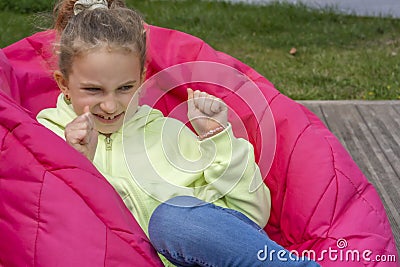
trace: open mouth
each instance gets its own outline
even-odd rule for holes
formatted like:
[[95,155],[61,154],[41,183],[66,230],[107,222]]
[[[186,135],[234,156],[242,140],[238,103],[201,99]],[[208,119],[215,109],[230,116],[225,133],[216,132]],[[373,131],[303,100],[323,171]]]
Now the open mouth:
[[121,113],[117,115],[106,115],[94,114],[97,119],[101,122],[107,124],[111,124],[117,121],[121,118],[124,113],[123,111],[122,113]]

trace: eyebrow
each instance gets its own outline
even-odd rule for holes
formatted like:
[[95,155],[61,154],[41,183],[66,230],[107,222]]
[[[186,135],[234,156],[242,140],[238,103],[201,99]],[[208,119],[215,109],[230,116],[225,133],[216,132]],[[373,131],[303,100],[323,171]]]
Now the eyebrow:
[[119,87],[124,86],[130,84],[135,84],[138,82],[135,80],[131,80],[133,81],[128,81],[119,85]]
[[[90,82],[82,82],[81,84],[80,82],[80,87],[84,87],[85,88],[90,87],[101,88],[102,86],[98,84]],[[133,81],[128,81],[123,83],[117,86],[119,87],[124,86],[130,84],[135,84],[138,82],[135,80],[131,80]]]
[[84,87],[94,87],[98,88],[96,87],[100,88],[101,86],[97,84],[89,82],[84,82],[79,84],[81,85],[79,86]]

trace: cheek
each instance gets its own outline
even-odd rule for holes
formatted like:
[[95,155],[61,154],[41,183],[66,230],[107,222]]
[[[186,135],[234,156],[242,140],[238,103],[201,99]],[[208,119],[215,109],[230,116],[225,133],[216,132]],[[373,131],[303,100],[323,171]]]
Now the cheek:
[[137,93],[134,94],[129,96],[127,96],[120,100],[125,110],[137,107],[139,102],[139,94]]
[[135,114],[138,108],[139,104],[139,95],[137,94],[135,94],[132,99],[125,103],[125,108],[126,116],[130,118],[131,117]]
[[76,102],[72,101],[72,106],[74,111],[78,116],[82,114],[83,114],[83,107],[82,107],[78,104]]
[[74,98],[76,99],[71,99],[71,103],[73,108],[75,112],[78,116],[83,114],[84,108],[85,106],[89,106],[89,108],[92,112],[93,107],[93,103],[90,101],[89,101],[82,99],[77,98],[79,99]]

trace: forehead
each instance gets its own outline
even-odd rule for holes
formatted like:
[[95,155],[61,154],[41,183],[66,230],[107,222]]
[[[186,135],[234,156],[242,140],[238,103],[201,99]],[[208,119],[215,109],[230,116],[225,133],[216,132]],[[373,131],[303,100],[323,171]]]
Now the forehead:
[[109,77],[133,75],[140,75],[141,69],[140,61],[138,53],[134,51],[125,49],[112,49],[103,47],[101,48],[91,49],[79,54],[80,55],[75,56],[72,62],[72,68],[71,75],[95,77],[102,77],[106,78]]

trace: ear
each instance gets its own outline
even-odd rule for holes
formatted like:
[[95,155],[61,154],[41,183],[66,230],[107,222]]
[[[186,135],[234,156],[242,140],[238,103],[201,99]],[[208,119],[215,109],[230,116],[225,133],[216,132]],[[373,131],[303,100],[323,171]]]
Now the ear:
[[56,70],[58,71],[55,71],[53,76],[59,88],[63,93],[64,95],[68,95],[69,90],[68,87],[68,83],[67,79],[65,79],[64,75],[60,72],[62,71]]

